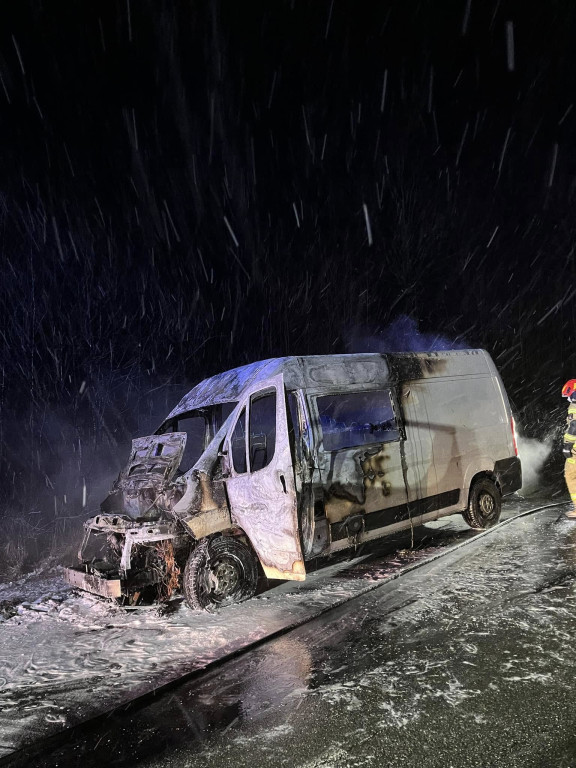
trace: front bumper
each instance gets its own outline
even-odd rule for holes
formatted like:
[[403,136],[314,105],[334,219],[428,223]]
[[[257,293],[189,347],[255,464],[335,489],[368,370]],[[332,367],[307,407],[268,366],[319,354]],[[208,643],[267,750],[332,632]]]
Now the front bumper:
[[88,573],[85,566],[78,566],[76,567],[69,567],[64,569],[64,577],[67,582],[73,586],[102,597],[110,599],[122,598],[122,581],[118,578],[107,578],[101,574],[93,573]]
[[64,569],[64,578],[72,586],[101,597],[132,605],[169,596],[176,587],[176,582],[188,552],[180,551],[191,539],[187,534],[184,541],[178,530],[178,524],[174,521],[136,521],[125,516],[100,514],[84,523],[85,534],[78,555],[80,563]]

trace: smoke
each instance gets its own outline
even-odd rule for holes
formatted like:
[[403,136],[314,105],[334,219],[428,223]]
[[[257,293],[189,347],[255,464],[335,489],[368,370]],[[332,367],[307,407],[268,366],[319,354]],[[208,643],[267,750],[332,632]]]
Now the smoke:
[[419,352],[442,351],[468,348],[465,340],[457,337],[454,341],[440,334],[419,332],[417,320],[405,315],[400,315],[383,330],[376,333],[368,333],[363,329],[355,328],[348,338],[346,345],[348,352]]
[[521,435],[517,435],[517,440],[518,450],[522,465],[522,473],[523,483],[520,492],[524,494],[530,494],[535,492],[539,489],[541,474],[544,464],[550,453],[554,442],[554,434],[549,434],[543,439],[529,438]]

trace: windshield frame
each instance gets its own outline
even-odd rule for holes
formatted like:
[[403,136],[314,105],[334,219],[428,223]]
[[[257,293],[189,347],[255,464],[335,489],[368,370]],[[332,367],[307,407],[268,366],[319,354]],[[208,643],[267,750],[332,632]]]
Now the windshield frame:
[[198,417],[204,418],[205,422],[205,429],[201,456],[229,416],[237,406],[238,401],[229,401],[231,402],[217,403],[204,407],[181,412],[165,420],[155,432],[158,435],[181,431],[188,433],[186,429],[179,427],[179,424],[186,419]]

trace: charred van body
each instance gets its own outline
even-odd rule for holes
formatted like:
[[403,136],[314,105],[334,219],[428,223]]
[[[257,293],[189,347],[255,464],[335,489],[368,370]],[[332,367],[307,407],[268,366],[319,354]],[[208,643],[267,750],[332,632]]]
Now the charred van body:
[[209,609],[252,596],[260,577],[305,580],[307,561],[449,514],[462,513],[471,527],[486,528],[499,521],[501,497],[521,487],[521,473],[508,398],[492,360],[484,350],[461,350],[448,352],[290,357],[263,361],[217,375],[198,384],[168,416],[155,435],[134,440],[130,458],[101,507],[101,513],[86,522],[79,565],[67,570],[69,582],[86,590],[133,605],[143,600],[164,600],[182,588],[191,607]]

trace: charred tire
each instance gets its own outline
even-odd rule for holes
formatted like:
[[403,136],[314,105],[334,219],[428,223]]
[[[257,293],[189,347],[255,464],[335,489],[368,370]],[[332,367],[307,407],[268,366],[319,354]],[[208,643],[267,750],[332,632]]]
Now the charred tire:
[[192,552],[185,567],[183,578],[183,588],[186,601],[191,609],[213,611],[225,605],[246,600],[255,594],[258,581],[258,564],[255,556],[251,549],[239,539],[225,536],[202,541]]
[[470,491],[468,508],[463,513],[464,521],[473,528],[482,529],[489,528],[497,524],[499,520],[501,512],[501,494],[495,483],[487,478],[483,478],[474,482]]

